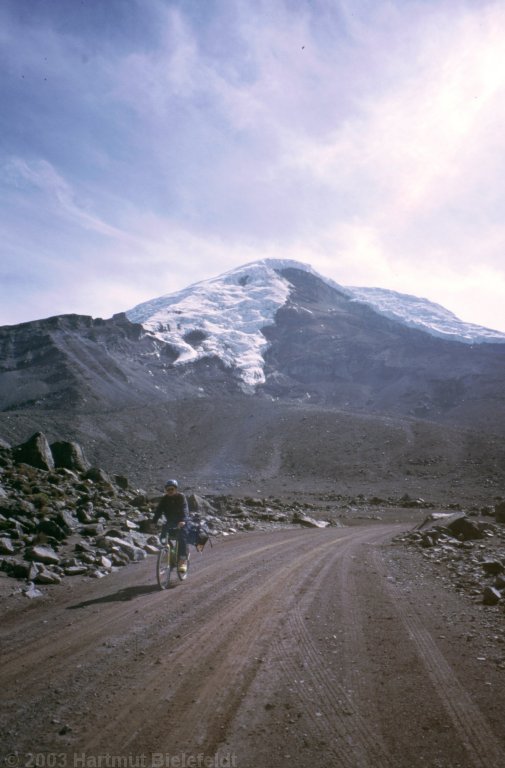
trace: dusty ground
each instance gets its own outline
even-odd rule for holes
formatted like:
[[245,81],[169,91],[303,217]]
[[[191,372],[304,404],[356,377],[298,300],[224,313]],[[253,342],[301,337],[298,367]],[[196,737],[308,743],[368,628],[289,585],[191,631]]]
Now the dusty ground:
[[223,539],[201,556],[194,554],[188,580],[163,593],[156,588],[153,557],[98,581],[69,580],[35,600],[12,596],[3,601],[0,633],[3,663],[0,679],[4,765],[10,768],[171,768],[175,766],[233,766],[251,768],[342,766],[348,768],[499,768],[505,749],[505,672],[501,667],[503,613],[493,608],[491,625],[483,608],[459,595],[438,580],[436,572],[420,556],[391,541],[394,535],[412,524],[363,521],[357,526],[319,530],[286,529],[267,533],[247,533]]

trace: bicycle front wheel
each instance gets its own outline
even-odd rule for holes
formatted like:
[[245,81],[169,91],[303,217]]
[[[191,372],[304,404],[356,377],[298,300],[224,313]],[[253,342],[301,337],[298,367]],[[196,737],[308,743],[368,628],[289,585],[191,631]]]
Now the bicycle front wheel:
[[159,587],[163,590],[168,588],[170,580],[170,573],[171,569],[170,562],[170,549],[165,546],[159,550],[157,561],[157,579]]

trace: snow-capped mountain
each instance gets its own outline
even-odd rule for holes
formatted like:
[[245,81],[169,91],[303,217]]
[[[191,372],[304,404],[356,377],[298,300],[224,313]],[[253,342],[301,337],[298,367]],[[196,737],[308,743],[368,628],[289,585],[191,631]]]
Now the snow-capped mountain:
[[247,389],[264,383],[264,355],[268,342],[262,330],[273,323],[277,311],[288,304],[292,287],[289,279],[282,274],[285,269],[294,269],[311,274],[353,301],[367,304],[379,313],[402,324],[425,332],[431,335],[466,343],[505,342],[505,334],[463,322],[446,309],[425,299],[377,288],[344,287],[320,275],[309,265],[291,260],[265,259],[245,265],[214,278],[196,283],[180,291],[145,302],[126,312],[128,319],[139,324],[160,340],[173,346],[178,352],[177,364],[192,362],[205,357],[216,356],[228,367],[235,367],[239,372]]
[[[234,401],[238,420],[233,428],[237,441],[261,440],[261,428],[253,423],[258,409],[279,407],[276,434],[285,430],[282,413],[319,409],[331,423],[345,413],[355,416],[419,419],[427,422],[474,426],[496,432],[505,429],[505,345],[505,335],[469,326],[430,302],[385,291],[344,287],[320,276],[310,267],[294,261],[265,260],[248,264],[213,279],[196,283],[182,291],[147,302],[107,320],[77,315],[62,315],[0,329],[0,412],[22,411],[28,421],[32,412],[60,414],[65,425],[71,413],[87,414],[93,432],[95,421],[121,411],[124,427],[118,428],[111,416],[109,439],[117,447],[132,428],[140,441],[152,441],[151,430],[143,431],[144,415],[160,410],[159,434],[182,434],[186,428],[195,430],[194,448],[207,445],[215,465],[215,446],[228,442],[227,410]],[[288,454],[298,442],[299,427],[285,433]],[[236,452],[236,443],[230,449],[230,462]],[[199,463],[209,459],[204,450]],[[194,414],[206,414],[202,422]]]
[[317,274],[311,267],[294,261],[265,260],[250,264],[145,303],[105,320],[84,315],[62,315],[0,328],[0,438],[12,444],[26,440],[36,427],[59,439],[77,440],[99,466],[124,467],[143,487],[146,476],[157,486],[169,475],[218,488],[244,483],[252,494],[269,482],[272,495],[299,482],[299,488],[312,488],[315,482],[352,484],[363,493],[362,482],[387,483],[387,496],[412,480],[408,489],[419,495],[422,482],[431,495],[434,478],[444,476],[444,488],[458,487],[461,479],[482,483],[495,494],[503,488],[503,463],[499,449],[505,434],[505,344],[505,335],[462,323],[453,315],[425,300],[377,289],[344,287]]

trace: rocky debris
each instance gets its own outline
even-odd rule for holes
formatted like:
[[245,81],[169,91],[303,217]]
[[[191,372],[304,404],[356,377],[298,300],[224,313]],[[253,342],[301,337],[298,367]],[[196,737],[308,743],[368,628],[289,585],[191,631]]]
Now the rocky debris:
[[472,516],[460,513],[431,515],[414,530],[396,537],[396,541],[419,549],[427,560],[444,570],[450,582],[457,590],[466,594],[488,606],[505,604],[505,525],[493,507],[486,507],[485,512],[476,513]]
[[[4,443],[0,446],[0,555],[0,569],[13,578],[26,580],[31,586],[58,584],[65,578],[73,576],[103,577],[117,568],[135,562],[157,552],[159,527],[152,523],[152,515],[160,496],[150,496],[144,490],[131,487],[125,475],[113,475],[98,467],[89,466],[78,443],[59,441],[49,444],[45,436],[38,432],[22,445],[12,448]],[[324,527],[330,523],[310,517],[307,512],[319,509],[310,504],[290,503],[273,498],[265,499],[249,497],[238,499],[227,496],[205,496],[188,493],[188,500],[193,519],[202,523],[212,536],[228,535],[241,531],[266,529],[288,524]]]

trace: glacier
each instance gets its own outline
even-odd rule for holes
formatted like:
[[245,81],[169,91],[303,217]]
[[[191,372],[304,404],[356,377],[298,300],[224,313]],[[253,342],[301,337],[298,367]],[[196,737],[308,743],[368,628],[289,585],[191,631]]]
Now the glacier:
[[289,299],[291,284],[278,272],[289,267],[308,272],[332,287],[348,295],[351,300],[369,305],[377,312],[408,326],[442,338],[469,344],[482,343],[505,343],[505,334],[461,321],[445,308],[426,299],[379,288],[354,287],[342,286],[316,272],[310,265],[288,259],[265,259],[249,263],[211,279],[198,282],[178,291],[139,304],[126,312],[127,319],[141,324],[148,333],[174,347],[179,355],[174,364],[179,365],[216,355],[225,365],[236,369],[245,391],[254,391],[255,387],[265,381],[263,354],[269,344],[261,330],[274,322],[276,312]]

